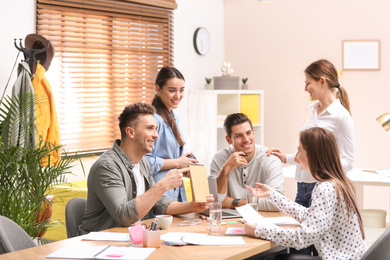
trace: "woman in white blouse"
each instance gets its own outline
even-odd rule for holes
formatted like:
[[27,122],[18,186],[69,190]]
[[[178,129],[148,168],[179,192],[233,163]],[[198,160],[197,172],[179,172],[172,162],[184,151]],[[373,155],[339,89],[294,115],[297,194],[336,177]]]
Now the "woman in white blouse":
[[[354,135],[354,128],[349,106],[349,100],[346,90],[340,85],[337,71],[332,63],[327,60],[321,59],[310,64],[305,70],[305,89],[309,94],[312,100],[318,101],[309,107],[308,118],[301,130],[308,129],[314,127],[321,127],[327,129],[333,133],[336,139],[339,150],[341,163],[344,171],[352,170],[354,161],[355,140]],[[306,207],[310,207],[312,198],[311,194],[315,184],[315,180],[311,175],[309,171],[302,170],[298,164],[296,170],[295,178],[297,182],[297,193],[295,201],[301,205]],[[279,149],[271,148],[267,151],[268,155],[272,154],[279,157],[283,163],[292,164],[297,164],[294,159],[297,153],[285,154]],[[311,248],[300,250],[300,254],[310,254]]]
[[[343,169],[335,137],[330,131],[317,127],[301,131],[298,151],[295,158],[303,170],[308,170],[316,181],[312,196],[312,205],[308,208],[300,205],[286,198],[265,184],[255,183],[259,188],[247,187],[255,197],[267,198],[282,211],[297,219],[301,224],[297,229],[288,229],[265,223],[257,224],[249,223],[245,225],[247,235],[270,240],[277,244],[298,249],[305,248],[313,243],[321,259],[360,259],[367,249],[364,239],[364,231],[361,216],[357,206],[356,194],[352,183],[346,175]],[[288,259],[301,259],[302,255],[290,255]],[[282,255],[278,255],[276,259],[284,259]],[[311,259],[308,255],[305,259]]]

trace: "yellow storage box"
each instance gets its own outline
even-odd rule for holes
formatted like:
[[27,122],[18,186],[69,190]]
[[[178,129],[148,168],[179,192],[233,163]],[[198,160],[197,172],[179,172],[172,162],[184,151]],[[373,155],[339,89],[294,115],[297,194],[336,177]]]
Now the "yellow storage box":
[[67,202],[73,198],[78,197],[87,198],[87,180],[78,181],[69,183],[65,183],[57,185],[52,189],[48,195],[52,195],[54,201],[52,207],[52,215],[51,219],[61,221],[65,225],[56,226],[47,230],[47,231],[43,237],[44,238],[57,241],[60,240],[67,239],[66,229],[65,222],[65,209]]

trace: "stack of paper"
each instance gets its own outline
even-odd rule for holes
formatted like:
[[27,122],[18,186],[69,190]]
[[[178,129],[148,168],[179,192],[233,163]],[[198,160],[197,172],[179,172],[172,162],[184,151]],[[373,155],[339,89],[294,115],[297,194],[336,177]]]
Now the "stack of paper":
[[246,244],[242,237],[232,237],[214,236],[210,236],[204,233],[200,233],[178,232],[170,232],[165,234],[161,235],[161,239],[166,243],[170,245],[184,245],[188,244],[201,245],[244,245]]
[[123,242],[130,241],[129,234],[130,233],[126,233],[108,232],[90,232],[89,234],[82,236],[82,240],[87,240],[106,241],[121,241]]
[[241,215],[245,220],[248,223],[256,223],[260,224],[266,222],[271,223],[275,225],[301,225],[298,221],[291,217],[283,217],[265,218],[259,214],[256,210],[253,209],[250,205],[246,204],[246,205],[238,207],[236,207],[236,209]]
[[228,227],[225,233],[225,235],[234,235],[245,236],[247,235],[244,228],[242,227]]
[[58,250],[47,256],[47,258],[67,258],[71,259],[75,258],[80,259],[126,259],[130,260],[137,259],[146,259],[156,248],[143,248],[127,247],[105,246],[99,246],[77,245],[68,245]]

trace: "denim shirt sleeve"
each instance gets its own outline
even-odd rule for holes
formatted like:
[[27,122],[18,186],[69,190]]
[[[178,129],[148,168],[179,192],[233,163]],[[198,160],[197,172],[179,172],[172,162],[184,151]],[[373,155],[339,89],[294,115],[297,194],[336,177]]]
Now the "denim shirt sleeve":
[[[159,173],[164,164],[164,159],[175,159],[180,157],[182,153],[183,147],[179,147],[178,143],[173,133],[171,128],[165,122],[162,117],[157,114],[153,114],[154,118],[156,119],[157,127],[158,134],[159,136],[154,143],[152,152],[145,155],[150,165],[151,170],[154,177],[158,173]],[[178,123],[178,119],[174,113],[176,122]]]
[[159,172],[162,167],[164,163],[164,159],[159,157],[153,156],[152,153],[149,153],[145,155],[150,165],[151,171],[153,175],[154,175]]

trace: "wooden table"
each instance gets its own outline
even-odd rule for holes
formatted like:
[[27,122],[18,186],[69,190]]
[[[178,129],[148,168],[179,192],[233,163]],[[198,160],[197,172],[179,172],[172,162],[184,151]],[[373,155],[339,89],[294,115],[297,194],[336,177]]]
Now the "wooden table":
[[[347,175],[351,181],[355,184],[358,204],[358,209],[364,209],[364,186],[384,186],[390,188],[390,177],[382,176],[374,172],[370,172],[361,168],[355,168],[347,172]],[[289,166],[283,167],[283,174],[286,181],[294,180],[294,185],[296,185],[295,179],[295,175],[296,167],[294,164],[293,166]],[[385,199],[384,203],[388,203],[386,208],[390,210],[390,197],[386,198]],[[294,186],[294,192],[290,192],[294,195],[289,198],[294,200],[296,192],[296,186]],[[285,196],[287,195],[285,191]]]
[[[242,236],[247,245],[227,246],[198,246],[194,245],[178,246],[172,246],[162,245],[151,254],[148,259],[168,260],[177,259],[244,259],[258,254],[263,255],[282,250],[284,247],[279,246],[269,241],[255,238],[251,238],[247,236]],[[0,260],[32,260],[47,259],[46,256],[64,246],[74,244],[97,245],[129,246],[130,242],[95,241],[87,241],[81,240],[82,236],[73,238],[47,244],[6,254],[0,255]],[[179,226],[179,223],[185,219],[192,218],[199,218],[198,214],[191,213],[179,217],[175,217],[171,226],[168,230],[162,230],[162,234],[169,232],[184,232],[207,233],[208,222],[204,222],[200,224],[191,226]],[[229,223],[223,226],[223,234],[228,226],[240,227],[245,226],[236,219],[224,220],[222,221],[234,221],[238,223]],[[262,212],[263,217],[269,217],[284,216],[284,213],[274,212]],[[127,233],[127,228],[123,227],[109,229],[105,231]],[[147,219],[146,224],[152,221]]]

